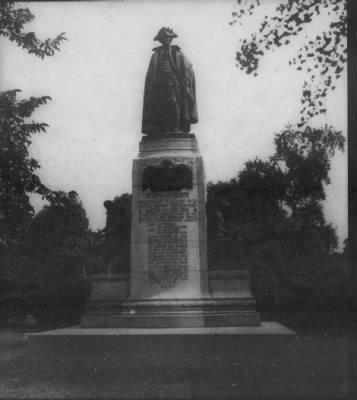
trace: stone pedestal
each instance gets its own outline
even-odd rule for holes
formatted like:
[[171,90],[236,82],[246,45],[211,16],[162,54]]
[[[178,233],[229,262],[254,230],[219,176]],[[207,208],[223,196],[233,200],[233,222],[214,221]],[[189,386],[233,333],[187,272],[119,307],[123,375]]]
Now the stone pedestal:
[[249,291],[242,289],[241,295],[232,296],[228,289],[226,297],[224,286],[218,280],[210,282],[216,290],[219,284],[220,295],[215,298],[210,294],[207,263],[206,188],[203,161],[194,135],[179,135],[153,139],[144,138],[140,144],[140,152],[133,164],[133,175],[131,243],[131,266],[127,299],[116,304],[111,301],[100,305],[92,295],[90,302],[91,306],[82,321],[82,327],[162,328],[220,326],[256,326],[260,324],[259,314],[255,310],[255,302]]
[[199,153],[196,139],[185,134],[184,138],[145,140],[140,143],[140,153],[133,165],[132,229],[131,250],[130,301],[153,300],[157,301],[190,299],[197,300],[208,297],[206,233],[205,194],[205,183],[203,161]]

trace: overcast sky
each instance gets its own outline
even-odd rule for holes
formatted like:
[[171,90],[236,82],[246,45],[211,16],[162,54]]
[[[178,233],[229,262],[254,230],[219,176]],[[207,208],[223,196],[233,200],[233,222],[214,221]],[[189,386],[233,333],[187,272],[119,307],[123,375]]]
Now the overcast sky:
[[[57,2],[26,3],[37,19],[26,28],[44,38],[66,31],[68,41],[64,42],[59,53],[43,61],[29,54],[4,38],[0,38],[0,82],[2,90],[20,88],[23,97],[49,95],[54,100],[34,113],[34,119],[51,125],[47,133],[34,135],[31,153],[41,164],[40,176],[44,183],[54,189],[77,191],[86,209],[93,229],[102,228],[105,223],[104,201],[131,190],[131,161],[137,156],[140,133],[144,80],[152,50],[158,44],[152,40],[161,26],[170,26],[179,36],[175,41],[193,64],[196,76],[199,123],[192,126],[192,132],[196,134],[205,163],[207,181],[227,180],[235,177],[246,161],[256,157],[265,158],[273,153],[273,136],[287,124],[297,122],[300,103],[299,95],[305,75],[288,65],[303,40],[299,38],[290,46],[268,55],[262,60],[259,77],[247,76],[234,65],[238,37],[247,37],[257,26],[263,14],[272,10],[277,1],[266,0],[256,15],[247,19],[243,27],[229,25],[236,1],[173,1],[129,1]],[[328,221],[336,225],[341,241],[347,236],[347,153],[334,157],[331,175],[332,183],[327,189],[326,213]],[[317,126],[330,124],[347,135],[347,81],[345,73],[328,99],[328,115],[313,122]],[[305,33],[310,36],[327,24],[327,18],[322,18]],[[39,201],[35,201],[36,208],[40,207]]]

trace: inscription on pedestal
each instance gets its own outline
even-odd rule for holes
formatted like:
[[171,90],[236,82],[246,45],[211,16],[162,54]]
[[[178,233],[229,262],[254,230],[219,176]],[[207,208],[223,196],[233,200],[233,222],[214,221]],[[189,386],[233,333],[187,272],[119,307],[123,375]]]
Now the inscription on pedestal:
[[139,201],[139,224],[146,224],[148,239],[148,262],[149,278],[150,282],[160,285],[161,288],[171,288],[175,286],[179,280],[187,280],[188,274],[188,247],[190,224],[198,221],[197,208],[197,199],[190,197],[190,191],[180,192],[148,192],[143,194],[143,199]]

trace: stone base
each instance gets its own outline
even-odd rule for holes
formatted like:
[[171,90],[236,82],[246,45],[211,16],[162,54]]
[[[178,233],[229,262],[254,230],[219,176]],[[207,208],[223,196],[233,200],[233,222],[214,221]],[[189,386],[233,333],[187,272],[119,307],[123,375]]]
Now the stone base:
[[127,274],[108,274],[102,273],[100,274],[92,274],[89,278],[91,285],[91,291],[89,301],[87,308],[89,308],[92,303],[94,304],[99,302],[102,303],[119,303],[123,301],[128,297],[129,289],[129,283],[128,285],[129,275]]
[[255,300],[249,299],[223,299],[215,300],[211,299],[201,300],[166,300],[126,301],[122,303],[119,310],[117,306],[108,307],[104,310],[99,303],[96,310],[93,304],[90,311],[82,318],[81,325],[84,328],[97,327],[106,328],[110,327],[117,328],[178,328],[201,327],[249,326],[260,326],[260,315],[255,310]]
[[[245,270],[213,270],[208,272],[208,286],[211,297],[215,299],[226,298],[252,298],[250,287],[249,271]],[[101,273],[88,276],[91,283],[91,292],[89,302],[89,306],[93,303],[120,303],[127,299],[129,294],[129,274],[121,274],[115,273],[111,274]]]
[[280,346],[286,341],[292,344],[295,340],[295,333],[275,322],[262,322],[260,326],[254,327],[187,328],[137,329],[117,329],[113,328],[105,329],[92,328],[86,329],[75,327],[28,334],[28,341],[31,351],[39,357],[66,358],[80,360],[107,359],[119,359],[122,365],[142,364],[148,364],[152,366],[166,364],[178,366],[186,362],[210,364],[212,368],[217,368],[217,357],[228,360],[242,359],[243,354],[250,354],[250,358],[260,347],[265,346],[271,351],[273,345]]
[[198,327],[241,326],[258,326],[260,322],[260,317],[255,308],[255,301],[250,292],[248,271],[238,271],[210,271],[208,277],[208,284],[210,297],[205,299],[183,299],[179,300],[157,299],[137,300],[127,299],[129,290],[128,275],[115,274],[111,276],[98,274],[91,277],[92,287],[91,295],[86,307],[86,312],[81,321],[81,326],[85,328],[151,328]]

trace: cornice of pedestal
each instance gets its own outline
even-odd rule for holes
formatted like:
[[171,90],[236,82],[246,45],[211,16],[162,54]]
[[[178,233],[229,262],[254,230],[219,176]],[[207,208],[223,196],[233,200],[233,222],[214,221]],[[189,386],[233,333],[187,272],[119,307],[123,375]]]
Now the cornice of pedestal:
[[199,155],[199,148],[197,140],[194,134],[168,134],[164,136],[156,136],[158,137],[148,136],[144,137],[139,144],[139,157],[142,158],[155,155],[158,156],[161,154],[174,153],[184,154],[182,153]]

